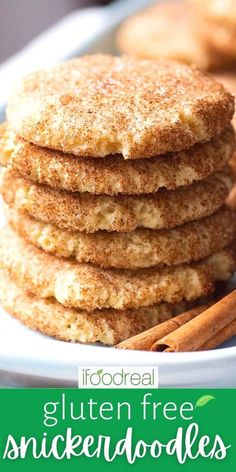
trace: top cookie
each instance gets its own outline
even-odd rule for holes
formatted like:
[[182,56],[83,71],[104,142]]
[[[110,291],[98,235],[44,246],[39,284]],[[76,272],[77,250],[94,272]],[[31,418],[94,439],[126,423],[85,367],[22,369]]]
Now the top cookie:
[[142,60],[132,57],[115,57],[107,55],[95,55],[74,59],[56,66],[52,69],[33,73],[21,80],[10,98],[7,112],[10,125],[21,137],[35,144],[83,157],[102,157],[112,154],[122,154],[126,159],[151,157],[171,151],[178,151],[187,149],[196,143],[207,141],[222,131],[232,118],[234,107],[234,99],[224,88],[210,77],[191,67],[173,62]]

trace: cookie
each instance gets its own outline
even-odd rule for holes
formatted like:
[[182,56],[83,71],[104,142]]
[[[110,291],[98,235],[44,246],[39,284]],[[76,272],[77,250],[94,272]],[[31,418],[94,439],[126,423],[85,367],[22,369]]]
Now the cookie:
[[39,331],[44,334],[55,337],[60,340],[84,343],[92,343],[99,342],[106,345],[113,345],[169,319],[191,307],[188,303],[184,302],[174,305],[164,303],[159,305],[131,310],[99,310],[90,313],[83,311],[64,307],[54,300],[38,298],[32,294],[26,292],[14,283],[4,271],[0,270],[0,302],[4,309],[31,329]]
[[152,6],[137,14],[127,19],[122,25],[117,34],[117,45],[119,50],[124,53],[133,54],[144,58],[174,60],[190,64],[194,64],[205,70],[216,69],[221,65],[221,61],[218,55],[213,53],[207,46],[206,42],[202,40],[197,31],[196,17],[187,5],[175,2],[163,3]]
[[18,234],[30,243],[43,250],[59,257],[72,258],[81,263],[92,263],[98,266],[125,269],[133,269],[164,265],[175,265],[192,262],[207,257],[223,248],[234,240],[236,232],[236,221],[234,213],[224,206],[213,215],[195,222],[191,222],[173,229],[156,231],[143,229],[128,233],[112,233],[101,231],[92,234],[88,234],[79,232],[71,233],[50,224],[46,224],[26,215],[22,214],[9,207],[5,207],[8,221]]
[[186,187],[181,187],[173,191],[162,189],[154,195],[123,196],[109,196],[72,193],[36,184],[19,177],[8,170],[1,170],[0,190],[6,203],[20,211],[46,223],[50,223],[69,231],[83,231],[92,233],[101,230],[124,232],[130,232],[138,228],[158,229],[171,228],[189,221],[199,219],[212,214],[221,207],[228,195],[233,183],[231,173],[227,167],[225,169],[201,181]]
[[174,189],[203,179],[222,168],[232,156],[235,148],[235,136],[232,127],[228,127],[218,136],[212,139],[209,143],[197,144],[187,151],[165,155],[144,160],[124,160],[121,155],[99,159],[76,159],[72,155],[68,156],[60,152],[54,151],[31,144],[14,134],[7,125],[3,125],[1,130],[0,143],[0,162],[17,172],[24,177],[43,184],[73,192],[88,192],[94,194],[116,195],[120,193],[129,194],[154,193],[161,188]]
[[[228,90],[234,97],[235,99],[236,93],[236,72],[232,71],[227,71],[219,73],[214,73],[214,75],[213,75],[216,80],[222,83],[226,90]],[[236,129],[236,114],[234,114],[233,120],[233,124]]]
[[191,4],[196,7],[198,13],[202,16],[203,32],[209,44],[213,49],[214,51],[218,52],[227,57],[231,58],[235,65],[236,57],[236,7],[235,0],[208,0],[207,2],[204,0],[188,0],[190,5]]
[[196,6],[201,9],[201,11],[205,13],[208,17],[221,22],[226,23],[234,27],[236,23],[236,7],[235,0],[206,0],[192,0],[188,0],[189,3]]
[[235,255],[233,249],[227,248],[206,259],[199,262],[190,264],[158,269],[154,268],[134,270],[103,269],[89,264],[80,264],[71,260],[60,259],[46,253],[27,243],[7,226],[0,234],[0,267],[8,272],[11,278],[21,287],[28,292],[32,293],[41,298],[54,298],[64,306],[78,308],[89,311],[105,308],[124,309],[137,308],[163,303],[177,303],[183,300],[191,301],[207,295],[213,291],[215,280],[228,280],[235,269]]
[[172,151],[180,151],[189,148],[196,143],[208,141],[221,132],[229,123],[234,113],[234,101],[230,94],[209,76],[194,68],[179,63],[150,60],[141,60],[131,56],[117,57],[106,55],[94,55],[74,59],[56,66],[51,69],[32,73],[20,81],[9,99],[7,113],[10,127],[24,139],[37,145],[54,149],[82,157],[102,157],[114,154],[122,154],[125,159],[148,158]]
[[[223,84],[226,89],[230,91],[230,92],[235,98],[236,94],[236,74],[233,70],[232,72],[226,71],[228,72],[225,72],[214,74],[214,78]],[[236,174],[236,153],[235,151],[232,157],[229,162],[232,169],[233,169],[235,176]],[[233,122],[232,123],[235,129],[236,129],[236,113],[235,113],[233,118]]]

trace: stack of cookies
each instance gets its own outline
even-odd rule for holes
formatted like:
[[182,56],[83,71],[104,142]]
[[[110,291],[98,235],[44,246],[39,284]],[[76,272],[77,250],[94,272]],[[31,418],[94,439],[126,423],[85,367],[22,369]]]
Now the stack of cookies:
[[[120,27],[117,34],[117,47],[123,53],[134,54],[142,58],[163,59],[170,59],[189,64],[195,64],[203,70],[210,71],[235,97],[236,93],[236,0],[172,0],[167,2],[159,2],[127,19]],[[235,185],[229,199],[229,203],[235,210],[236,206],[236,187]],[[236,173],[236,154],[229,163]],[[236,128],[236,114],[233,121]]]
[[224,203],[232,184],[231,172],[227,164],[234,151],[234,132],[230,123],[234,109],[234,100],[222,86],[196,69],[175,63],[98,55],[75,59],[57,66],[50,70],[33,73],[19,83],[9,100],[7,116],[9,120],[1,128],[1,162],[4,167],[1,177],[1,188],[8,224],[0,236],[0,302],[7,311],[30,327],[63,340],[85,342],[97,342],[112,345],[168,319],[213,291],[217,280],[228,280],[235,268],[235,256],[232,244],[235,232],[235,219]]

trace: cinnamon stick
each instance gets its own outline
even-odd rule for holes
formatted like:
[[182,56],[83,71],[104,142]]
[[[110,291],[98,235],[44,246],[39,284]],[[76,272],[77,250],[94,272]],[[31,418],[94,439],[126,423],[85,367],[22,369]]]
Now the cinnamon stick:
[[223,298],[217,303],[211,306],[196,317],[186,323],[171,333],[158,340],[151,346],[150,350],[166,352],[174,352],[195,351],[203,348],[206,349],[206,346],[212,345],[212,338],[213,340],[213,345],[220,340],[222,335],[221,331],[226,330],[227,326],[230,333],[233,327],[229,326],[236,320],[236,290],[235,290]]
[[218,346],[222,344],[236,335],[236,320],[234,320],[213,337],[198,349],[199,350],[208,350],[213,349]]
[[130,338],[122,342],[114,347],[120,349],[141,350],[150,350],[154,343],[194,318],[201,313],[207,309],[211,305],[210,303],[192,309],[166,321],[156,326]]

